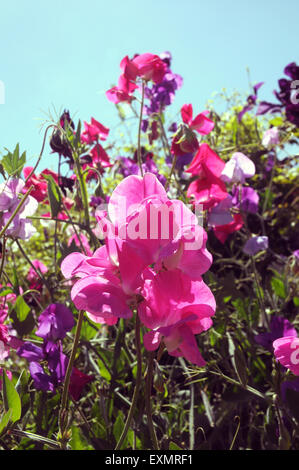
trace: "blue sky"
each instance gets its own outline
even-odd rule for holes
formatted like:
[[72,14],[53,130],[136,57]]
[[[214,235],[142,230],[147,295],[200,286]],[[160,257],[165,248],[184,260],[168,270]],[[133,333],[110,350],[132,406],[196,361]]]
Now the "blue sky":
[[[0,44],[1,56],[0,79],[5,87],[5,103],[0,105],[0,151],[4,153],[4,146],[12,150],[18,141],[22,151],[27,150],[28,164],[33,165],[39,153],[42,142],[41,123],[46,120],[48,110],[68,108],[78,118],[89,121],[91,115],[110,128],[116,122],[117,115],[114,105],[107,100],[104,93],[111,85],[116,83],[120,72],[119,63],[124,56],[147,52],[158,53],[168,50],[173,55],[172,70],[184,77],[183,87],[177,94],[173,107],[175,113],[182,104],[192,102],[195,112],[201,111],[214,92],[225,87],[228,91],[239,90],[246,93],[249,89],[246,68],[249,67],[252,82],[265,82],[258,96],[262,99],[272,99],[272,92],[277,86],[277,81],[283,74],[283,67],[293,60],[299,63],[298,34],[299,0],[152,0],[148,2],[132,0],[84,0],[50,0],[17,0],[10,2],[0,1],[1,10],[0,25]],[[47,145],[40,167],[56,169],[56,162]]]

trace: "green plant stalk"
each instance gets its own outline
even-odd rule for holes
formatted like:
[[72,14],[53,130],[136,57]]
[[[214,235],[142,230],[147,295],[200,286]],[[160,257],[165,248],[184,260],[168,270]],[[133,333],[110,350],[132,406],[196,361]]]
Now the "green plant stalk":
[[137,370],[135,387],[134,391],[131,406],[127,418],[124,428],[115,448],[115,450],[119,450],[121,447],[128,433],[133,416],[136,406],[139,395],[140,385],[141,387],[142,373],[142,357],[141,352],[140,329],[140,320],[137,312],[136,314],[135,335],[136,348],[137,360]]
[[142,95],[140,111],[139,119],[138,138],[137,157],[138,163],[140,170],[141,176],[143,177],[142,159],[141,154],[141,131],[142,119],[144,103],[144,99],[145,85],[144,81],[142,81]]
[[65,377],[63,390],[60,409],[59,416],[59,425],[62,442],[65,435],[66,428],[67,422],[66,424],[68,401],[68,394],[71,374],[75,358],[80,336],[84,315],[84,311],[80,309],[79,313],[77,325],[74,340],[70,358],[69,360]]
[[0,281],[2,276],[2,275],[5,262],[6,245],[6,237],[4,236],[2,244],[2,254],[0,270]]
[[153,446],[155,450],[159,450],[159,446],[152,419],[151,398],[151,392],[153,377],[153,370],[154,352],[151,352],[149,355],[147,372],[146,379],[145,405],[146,406],[147,420]]
[[0,238],[4,235],[7,229],[11,223],[22,207],[26,201],[30,194],[33,188],[33,186],[32,185],[26,193],[24,197],[23,197],[18,205],[9,219],[6,224],[3,228],[0,233]]
[[78,155],[74,152],[73,156],[76,166],[78,179],[79,179],[80,190],[82,198],[84,211],[85,219],[85,225],[89,227],[89,214],[88,197],[86,185],[84,177],[81,170],[80,163]]

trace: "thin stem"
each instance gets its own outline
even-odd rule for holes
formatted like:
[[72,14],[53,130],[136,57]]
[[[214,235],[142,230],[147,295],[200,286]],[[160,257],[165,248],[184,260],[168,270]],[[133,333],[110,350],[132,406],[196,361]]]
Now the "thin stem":
[[139,119],[138,138],[137,157],[138,163],[140,170],[141,176],[143,177],[142,159],[141,154],[141,132],[142,118],[143,112],[144,100],[145,84],[143,80],[142,82],[142,95],[140,111]]
[[151,398],[151,392],[153,377],[153,372],[154,352],[151,352],[149,355],[147,372],[146,379],[145,405],[146,406],[147,420],[153,446],[155,450],[159,450],[159,446],[152,419]]
[[56,125],[54,124],[52,124],[48,126],[45,131],[44,136],[43,142],[40,154],[36,163],[27,177],[25,181],[26,184],[27,182],[32,175],[35,171],[40,161],[44,150],[46,137],[48,130],[52,127],[56,127]]
[[2,276],[5,260],[6,248],[6,238],[4,235],[2,243],[2,254],[0,270],[0,281]]
[[136,381],[131,406],[127,418],[125,425],[119,440],[114,450],[119,450],[121,447],[127,435],[136,406],[139,395],[140,385],[141,387],[142,373],[142,357],[141,352],[140,329],[140,320],[138,315],[136,312],[135,338],[136,345],[137,365]]
[[60,409],[59,416],[59,423],[61,438],[62,438],[62,444],[65,433],[67,424],[67,418],[68,396],[70,380],[71,375],[78,345],[84,316],[84,311],[80,309],[79,313],[77,325],[71,355],[69,360],[65,377],[63,390]]

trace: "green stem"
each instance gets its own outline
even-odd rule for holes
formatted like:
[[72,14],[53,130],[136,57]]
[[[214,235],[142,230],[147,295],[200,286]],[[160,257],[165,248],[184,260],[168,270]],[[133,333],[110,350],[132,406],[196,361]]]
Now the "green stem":
[[16,208],[6,224],[3,228],[0,233],[0,238],[4,235],[7,229],[13,220],[24,204],[29,196],[33,188],[33,186],[31,186]]
[[0,270],[0,281],[2,276],[5,260],[6,248],[6,237],[4,236],[2,243],[2,254]]
[[136,382],[131,405],[127,418],[125,425],[119,440],[114,450],[119,450],[121,447],[127,435],[133,416],[139,396],[139,392],[141,384],[142,376],[142,357],[141,352],[140,329],[140,320],[138,315],[136,312],[135,340],[136,344],[137,364]]
[[152,419],[151,398],[151,392],[153,377],[153,370],[154,352],[151,352],[149,355],[147,372],[146,381],[146,385],[145,402],[147,417],[148,425],[154,449],[159,451],[159,446]]
[[40,154],[36,163],[27,177],[25,181],[26,184],[29,179],[34,173],[41,159],[45,145],[46,137],[48,130],[52,127],[56,127],[56,125],[52,124],[46,128],[44,135],[43,142]]
[[142,95],[140,111],[139,119],[138,138],[137,157],[138,163],[140,170],[142,178],[143,176],[142,162],[141,151],[141,132],[142,118],[143,112],[144,100],[145,84],[143,80],[142,82]]
[[84,316],[84,311],[80,309],[79,313],[77,325],[71,355],[69,360],[65,377],[63,390],[60,409],[59,416],[59,422],[60,432],[62,440],[62,444],[63,444],[67,423],[68,394],[71,375],[78,345]]

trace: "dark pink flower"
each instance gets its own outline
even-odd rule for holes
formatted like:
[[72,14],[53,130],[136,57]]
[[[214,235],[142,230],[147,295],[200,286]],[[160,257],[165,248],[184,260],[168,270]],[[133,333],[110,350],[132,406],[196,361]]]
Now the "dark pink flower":
[[83,388],[89,383],[94,380],[94,376],[84,374],[84,373],[77,369],[78,368],[73,367],[72,372],[70,379],[69,392],[72,398],[76,401],[80,399],[82,392]]
[[85,121],[84,122],[85,131],[81,134],[81,141],[90,144],[99,140],[106,140],[108,136],[110,130],[92,117],[91,119],[91,123],[90,124]]

